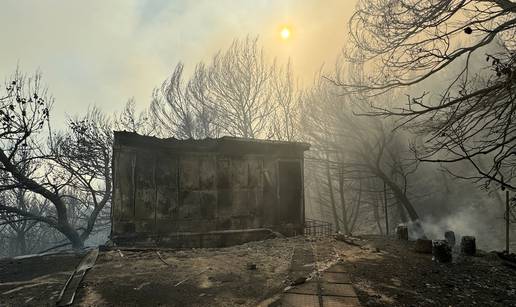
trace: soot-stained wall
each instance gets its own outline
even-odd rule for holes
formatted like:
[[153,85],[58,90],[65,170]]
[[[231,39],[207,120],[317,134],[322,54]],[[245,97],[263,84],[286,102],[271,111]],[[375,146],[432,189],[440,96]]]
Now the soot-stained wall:
[[303,154],[310,146],[304,143],[266,141],[227,137],[218,139],[192,140],[160,139],[127,132],[115,132],[115,139],[113,151],[113,175],[114,185],[112,212],[112,238],[139,235],[154,235],[163,236],[180,233],[203,233],[221,230],[234,230],[268,228],[287,234],[302,233],[304,219],[303,174]]

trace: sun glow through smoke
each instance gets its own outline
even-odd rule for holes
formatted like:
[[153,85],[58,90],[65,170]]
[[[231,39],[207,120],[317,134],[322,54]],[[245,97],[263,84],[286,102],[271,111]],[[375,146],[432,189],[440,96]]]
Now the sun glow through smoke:
[[280,35],[283,40],[286,40],[290,38],[291,34],[291,32],[290,28],[289,28],[285,26],[284,28],[283,26],[280,32]]

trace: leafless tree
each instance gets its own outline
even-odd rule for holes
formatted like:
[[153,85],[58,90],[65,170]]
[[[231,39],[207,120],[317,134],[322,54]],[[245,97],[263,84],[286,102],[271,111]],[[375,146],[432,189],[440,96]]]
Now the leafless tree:
[[[53,135],[50,130],[45,135],[43,129],[49,126],[49,114],[52,98],[41,85],[41,76],[37,74],[29,78],[16,71],[5,89],[5,94],[0,96],[0,111],[2,126],[0,130],[0,170],[2,174],[2,186],[3,190],[20,189],[37,195],[51,204],[51,208],[42,214],[28,210],[11,203],[0,203],[0,213],[46,224],[57,230],[67,238],[74,248],[82,247],[85,240],[92,231],[97,217],[111,197],[111,177],[110,173],[111,157],[111,129],[106,119],[96,110],[91,110],[85,118],[71,121],[69,131],[63,134]],[[69,196],[64,192],[71,188],[75,188],[91,197],[83,200],[92,202],[85,225],[81,226],[72,224]],[[43,141],[49,137],[49,146]]]
[[307,187],[307,190],[315,189],[317,198],[315,200],[322,209],[321,218],[328,219],[333,223],[335,232],[342,232],[346,234],[352,234],[358,224],[358,219],[362,205],[366,203],[364,200],[365,192],[362,185],[363,180],[359,177],[350,178],[346,176],[346,172],[343,161],[338,159],[334,160],[330,157],[336,157],[325,152],[314,150],[309,153],[306,163],[307,168],[306,172],[308,177],[316,181],[317,184]]
[[276,106],[273,99],[271,86],[276,68],[275,60],[270,65],[265,57],[263,50],[259,47],[258,39],[248,37],[244,40],[235,40],[227,50],[219,53],[214,56],[208,70],[208,79],[210,95],[207,106],[209,110],[216,114],[217,119],[215,122],[225,134],[250,138],[266,137],[269,129],[269,117],[275,112]]
[[156,123],[156,119],[150,111],[146,110],[140,111],[141,112],[136,111],[136,103],[133,97],[127,101],[127,102],[122,112],[118,114],[114,114],[114,120],[113,125],[115,129],[120,130],[133,132],[137,133],[141,135],[151,135],[153,136],[160,135],[160,126]]
[[221,135],[288,140],[293,140],[298,137],[298,91],[296,87],[290,63],[284,67],[278,67],[275,60],[267,60],[264,51],[259,47],[258,38],[247,38],[243,40],[234,40],[229,48],[216,54],[209,64],[199,63],[190,78],[186,81],[183,75],[184,68],[182,63],[178,64],[170,78],[154,91],[151,107],[152,113],[162,128],[164,135],[179,138],[196,138],[217,137]]
[[[0,225],[6,227],[0,228],[0,232],[1,236],[7,239],[8,243],[4,250],[0,255],[5,256],[11,256],[22,255],[41,251],[57,241],[51,233],[51,228],[46,225],[32,219],[6,212],[0,212]],[[33,193],[23,189],[15,188],[16,189],[5,190],[0,193],[0,198],[3,203],[8,203],[24,211],[30,212],[37,216],[48,215],[49,210],[48,201],[42,200]]]
[[[333,85],[321,78],[311,91],[304,98],[303,122],[307,139],[316,151],[326,152],[329,161],[334,165],[339,188],[341,194],[342,220],[345,231],[350,231],[350,227],[355,223],[360,205],[367,202],[375,204],[374,199],[367,201],[364,194],[365,186],[364,182],[373,178],[385,183],[393,197],[403,208],[411,221],[419,223],[419,217],[412,203],[407,194],[407,176],[412,172],[414,167],[406,159],[407,155],[398,151],[399,145],[395,142],[400,139],[398,131],[392,130],[388,121],[383,121],[375,117],[358,116],[354,114],[364,112],[353,102],[362,97],[347,95],[337,95]],[[352,186],[355,193],[355,206],[347,206],[345,191],[350,190]],[[372,195],[381,191],[371,191]],[[349,188],[344,189],[346,181]]]
[[[467,161],[476,169],[478,175],[468,176],[455,174],[461,177],[482,180],[487,186],[491,183],[514,189],[516,185],[512,182],[516,169],[514,152],[516,141],[514,122],[516,75],[516,2],[508,0],[447,0],[431,1],[401,0],[360,1],[350,22],[352,46],[347,54],[347,59],[355,63],[360,63],[366,67],[366,77],[357,82],[331,78],[346,92],[351,92],[374,96],[399,88],[417,86],[424,87],[427,82],[449,79],[433,97],[426,92],[409,96],[405,105],[395,108],[388,108],[379,104],[374,105],[370,115],[396,116],[399,124],[408,127],[427,139],[413,147],[420,161],[447,163]],[[482,167],[479,163],[480,156],[488,157],[491,162]]]
[[[346,234],[351,234],[355,228],[358,218],[360,209],[362,205],[363,201],[363,182],[364,180],[359,172],[356,180],[350,181],[350,184],[346,185],[345,174],[344,168],[341,165],[338,174],[339,197],[341,205],[342,215],[341,222],[342,220],[343,229]],[[357,183],[356,196],[351,205],[350,202],[346,200],[346,191],[352,190],[351,184],[358,182]]]
[[[51,191],[49,186],[38,181],[39,178],[48,176],[49,173],[41,174],[33,170],[27,170],[26,162],[38,159],[33,154],[27,155],[21,155],[20,152],[25,151],[35,152],[39,150],[40,133],[47,124],[49,116],[49,110],[52,99],[41,85],[41,75],[37,74],[32,77],[26,77],[18,71],[12,77],[10,83],[5,86],[5,94],[1,95],[0,115],[2,116],[2,126],[0,132],[0,141],[1,145],[0,156],[1,169],[4,174],[4,188],[19,188],[26,189],[38,194],[47,199],[54,205],[57,216],[44,216],[35,214],[8,204],[0,204],[0,210],[6,214],[14,214],[29,219],[51,225],[63,233],[72,242],[76,242],[75,246],[80,246],[80,239],[78,234],[69,222],[66,207],[63,201],[55,191]],[[15,159],[20,156],[28,159]]]
[[272,86],[274,101],[276,101],[277,106],[276,111],[272,114],[271,131],[268,135],[272,135],[275,140],[295,141],[300,139],[300,124],[301,110],[300,106],[302,91],[298,89],[292,69],[292,65],[290,60],[285,67],[281,67],[275,72]]
[[[112,191],[111,170],[112,148],[113,141],[112,124],[108,117],[96,108],[91,108],[85,115],[70,120],[68,131],[55,137],[51,150],[51,158],[67,175],[68,179],[60,197],[65,200],[71,209],[75,211],[73,215],[77,220],[75,223],[76,229],[81,231],[79,238],[83,241],[87,239],[96,226],[105,226],[105,221],[110,219],[104,207],[110,204]],[[103,223],[99,223],[99,217],[104,212]]]
[[151,105],[151,112],[162,131],[165,136],[175,137],[181,139],[201,139],[209,137],[217,137],[219,134],[219,129],[215,122],[217,114],[207,109],[209,97],[209,89],[207,72],[204,64],[198,64],[192,77],[186,84],[183,80],[183,64],[179,63],[176,67],[170,78],[163,83],[160,88],[155,89],[153,93]]

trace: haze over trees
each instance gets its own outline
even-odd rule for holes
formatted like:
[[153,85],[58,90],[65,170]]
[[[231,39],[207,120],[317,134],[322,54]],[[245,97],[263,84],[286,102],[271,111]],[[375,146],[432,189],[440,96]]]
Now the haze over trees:
[[[354,92],[369,96],[376,96],[394,89],[405,88],[416,85],[423,88],[392,109],[377,103],[373,105],[370,114],[397,117],[400,123],[425,139],[414,148],[419,160],[444,163],[466,161],[476,170],[476,174],[455,174],[461,177],[482,181],[487,187],[492,183],[499,187],[515,189],[513,180],[515,168],[514,151],[515,147],[514,124],[516,73],[516,4],[510,0],[426,1],[384,1],[361,1],[350,21],[351,41],[347,55],[347,60],[364,65],[366,77],[357,82],[347,82],[336,77],[334,81],[346,92]],[[431,92],[424,88],[424,83],[434,78],[442,78],[447,73],[449,82],[441,82],[440,89]]]
[[[49,115],[52,104],[52,97],[42,85],[40,73],[29,77],[16,71],[2,94],[0,111],[2,123],[0,138],[2,146],[0,153],[3,195],[17,191],[14,203],[3,202],[0,207],[3,218],[19,225],[26,222],[41,223],[56,230],[64,236],[74,248],[82,247],[84,242],[93,231],[99,214],[109,201],[111,196],[111,153],[112,135],[110,123],[98,110],[92,109],[82,118],[69,121],[69,129],[61,133],[55,134],[50,127]],[[23,230],[18,232],[18,238],[26,236],[28,229]],[[32,201],[34,205],[28,206],[27,201]]]
[[160,88],[155,89],[150,109],[158,124],[162,135],[180,138],[196,138],[217,137],[225,135],[255,138],[294,140],[297,136],[297,119],[298,115],[296,86],[290,63],[279,65],[275,60],[267,57],[257,38],[248,37],[242,40],[234,40],[227,50],[218,52],[208,64],[202,63],[197,64],[193,74],[188,80],[184,80],[182,63],[178,63],[170,78],[164,82]]
[[[369,208],[373,213],[380,233],[384,222],[379,220],[379,211],[384,209],[386,193],[393,194],[388,197],[394,199],[396,204],[396,212],[401,222],[419,222],[419,217],[412,203],[407,195],[409,187],[408,176],[416,170],[417,164],[404,147],[404,135],[399,131],[393,130],[394,126],[392,121],[371,117],[362,117],[354,115],[364,111],[357,102],[363,98],[356,96],[337,96],[332,93],[332,85],[322,80],[304,97],[303,126],[307,141],[312,144],[312,152],[315,156],[312,161],[307,162],[308,165],[317,166],[322,173],[325,186],[316,187],[321,198],[329,194],[324,201],[331,203],[336,229],[351,234],[363,202],[367,203]],[[340,204],[342,230],[340,229],[337,211],[335,204],[335,194],[337,192]],[[336,192],[334,192],[334,181],[338,182]],[[348,196],[353,201],[347,201]]]
[[[111,180],[112,130],[125,130],[145,135],[181,139],[217,138],[227,135],[240,137],[309,142],[313,146],[306,156],[305,168],[307,216],[332,222],[334,230],[349,234],[371,232],[385,234],[399,223],[413,223],[419,227],[417,235],[430,235],[441,230],[435,221],[470,208],[489,208],[490,214],[481,213],[493,222],[499,212],[484,204],[501,202],[476,188],[475,181],[487,186],[514,189],[515,157],[515,44],[516,4],[507,0],[465,1],[363,0],[350,21],[351,40],[343,56],[332,69],[321,70],[309,85],[300,86],[290,61],[280,62],[267,53],[256,37],[237,39],[206,62],[199,62],[189,75],[183,63],[177,63],[170,76],[154,89],[149,102],[137,102],[131,98],[117,113],[109,114],[96,107],[68,119],[65,129],[55,130],[52,95],[42,85],[40,73],[30,77],[17,70],[0,93],[0,245],[9,255],[29,253],[63,245],[81,248],[99,234],[105,235],[109,228],[109,211],[112,191]],[[465,228],[467,222],[448,219],[446,225]],[[452,175],[473,181],[457,182]],[[446,165],[446,172],[437,168]]]

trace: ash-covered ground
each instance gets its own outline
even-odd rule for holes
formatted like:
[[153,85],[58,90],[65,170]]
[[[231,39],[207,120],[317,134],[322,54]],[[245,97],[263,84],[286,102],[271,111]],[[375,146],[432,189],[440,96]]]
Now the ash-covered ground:
[[[413,251],[414,243],[381,236],[363,236],[353,241],[355,245],[329,238],[310,239],[305,237],[281,238],[249,243],[233,247],[212,249],[168,250],[113,250],[101,252],[94,267],[89,271],[78,289],[74,305],[79,306],[255,306],[282,292],[292,281],[289,271],[293,251],[296,247],[307,245],[313,247],[318,269],[322,269],[337,261],[344,263],[362,305],[371,306],[516,306],[516,271],[504,264],[495,253],[480,252],[474,257],[456,257],[452,263],[446,264],[434,263],[430,254],[420,254]],[[75,254],[63,254],[14,260],[10,259],[0,259],[0,306],[38,306],[53,305],[69,273],[80,260],[80,256]]]

